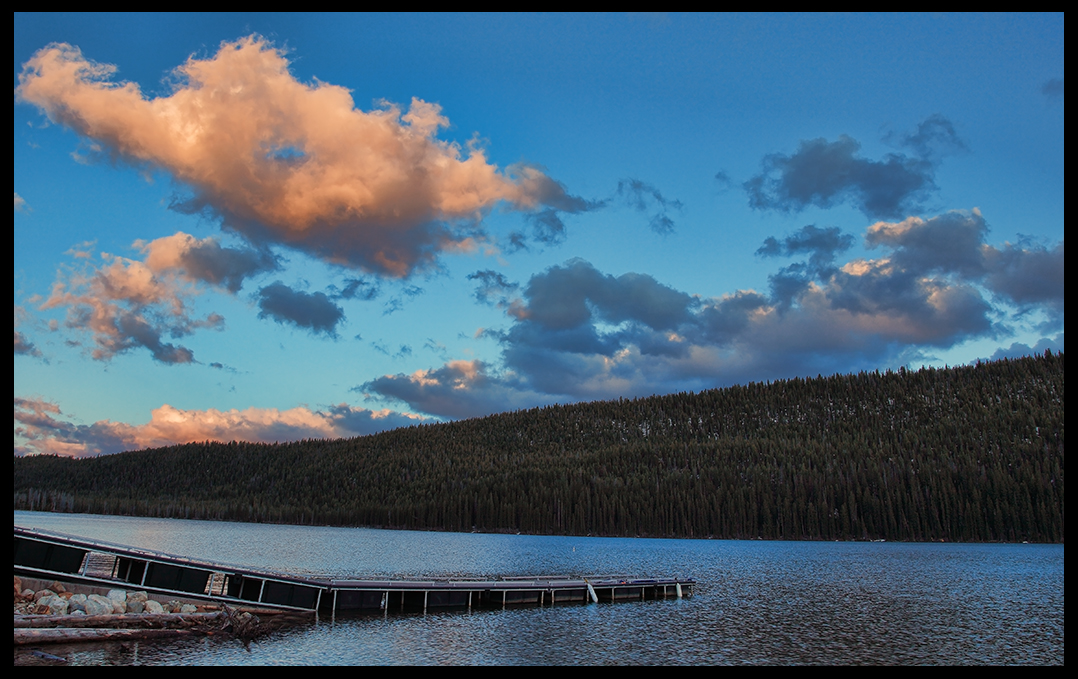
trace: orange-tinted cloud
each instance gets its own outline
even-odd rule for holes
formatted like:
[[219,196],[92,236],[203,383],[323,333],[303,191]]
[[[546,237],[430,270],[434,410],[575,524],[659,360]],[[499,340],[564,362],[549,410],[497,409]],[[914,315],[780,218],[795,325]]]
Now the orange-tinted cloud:
[[422,417],[388,410],[372,411],[341,404],[323,412],[301,407],[286,410],[255,408],[240,410],[181,410],[166,404],[152,411],[150,423],[134,425],[106,420],[89,425],[78,425],[67,420],[57,405],[42,400],[14,398],[15,435],[25,443],[15,447],[16,454],[52,454],[80,457],[206,440],[265,442],[290,441],[312,438],[337,438],[361,435],[422,422]]
[[213,238],[198,239],[182,231],[150,242],[136,241],[133,245],[146,255],[142,261],[102,253],[103,264],[94,266],[90,250],[75,250],[72,255],[85,263],[80,268],[62,271],[50,295],[41,305],[41,309],[65,308],[67,313],[66,327],[91,333],[95,345],[90,354],[96,360],[108,360],[118,354],[140,347],[148,348],[156,361],[172,364],[190,363],[195,359],[190,349],[164,341],[163,337],[181,338],[200,328],[221,328],[225,319],[214,312],[202,319],[191,317],[188,301],[204,282],[235,294],[247,277],[277,268],[277,261],[265,251],[248,248],[224,248]]
[[488,161],[483,151],[437,139],[438,130],[449,123],[438,105],[414,98],[406,111],[389,102],[371,112],[357,109],[347,88],[316,81],[308,85],[293,78],[284,53],[257,35],[222,44],[216,55],[206,59],[191,58],[174,72],[178,83],[171,95],[148,99],[136,84],[111,81],[116,67],[87,61],[76,46],[56,43],[41,49],[24,66],[16,96],[41,108],[53,121],[67,126],[130,163],[164,169],[195,192],[185,208],[195,211],[208,209],[255,243],[282,243],[324,259],[400,278],[432,264],[439,252],[458,248],[475,234],[480,216],[500,202],[528,212],[543,208],[571,211],[586,209],[586,202],[568,195],[562,186],[534,167],[520,164],[503,171]]

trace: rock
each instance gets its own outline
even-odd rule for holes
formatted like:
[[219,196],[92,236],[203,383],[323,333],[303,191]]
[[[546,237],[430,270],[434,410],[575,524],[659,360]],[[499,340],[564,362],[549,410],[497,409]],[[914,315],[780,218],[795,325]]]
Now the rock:
[[144,591],[138,591],[134,592],[127,592],[127,601],[129,602],[133,601],[146,602],[149,598],[148,593]]
[[74,594],[68,599],[69,603],[69,611],[73,614],[77,612],[85,613],[86,609],[85,607],[87,600],[87,596],[84,594]]
[[113,613],[118,614],[122,614],[126,612],[126,607],[127,591],[117,589],[113,589],[108,592],[107,597],[112,603],[113,609]]
[[53,593],[41,597],[37,602],[37,610],[40,614],[55,615],[64,615],[68,613],[68,600]]
[[198,608],[194,605],[187,603],[181,605],[178,612],[183,614],[194,613],[198,612]]
[[128,601],[126,605],[126,612],[140,614],[144,612],[145,606],[145,601]]
[[165,612],[165,610],[161,603],[151,599],[146,601],[144,605],[145,607],[145,612],[151,614],[160,614]]
[[86,615],[106,615],[115,613],[114,607],[114,603],[110,598],[103,596],[94,594],[88,596],[85,606]]

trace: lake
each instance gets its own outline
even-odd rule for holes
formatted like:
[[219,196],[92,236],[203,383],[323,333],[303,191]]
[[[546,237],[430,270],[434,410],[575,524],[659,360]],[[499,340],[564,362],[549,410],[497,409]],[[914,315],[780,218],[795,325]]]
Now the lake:
[[1064,664],[1064,545],[813,542],[686,540],[471,534],[211,522],[16,511],[13,524],[214,561],[307,574],[336,576],[475,577],[554,574],[694,577],[699,582],[694,597],[676,600],[343,617],[281,631],[252,644],[249,651],[236,641],[222,639],[64,647],[71,664],[83,665],[532,664]]

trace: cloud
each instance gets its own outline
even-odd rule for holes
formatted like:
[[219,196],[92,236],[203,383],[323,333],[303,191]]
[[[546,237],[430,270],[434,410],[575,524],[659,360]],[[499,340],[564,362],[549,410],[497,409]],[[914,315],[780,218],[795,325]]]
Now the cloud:
[[1062,101],[1064,97],[1064,78],[1053,78],[1046,81],[1041,88],[1041,92],[1050,102]]
[[1064,300],[1064,240],[1053,246],[1023,242],[996,247],[985,243],[989,226],[978,209],[968,212],[954,211],[928,219],[913,216],[897,223],[880,222],[870,227],[866,235],[866,243],[869,247],[884,246],[895,249],[889,260],[914,276],[934,274],[956,274],[967,280],[981,282],[994,293],[1021,307],[1042,306],[1062,315]]
[[376,298],[380,294],[381,290],[377,282],[364,277],[346,279],[344,288],[334,295],[336,298],[345,299],[359,299],[365,301],[370,301]]
[[260,289],[258,293],[259,317],[271,319],[282,324],[290,324],[306,329],[315,334],[323,334],[336,337],[336,325],[344,319],[343,309],[332,302],[327,295],[321,292],[309,293],[293,290],[279,280]]
[[40,357],[41,353],[31,341],[23,334],[15,329],[14,334],[14,355],[27,355],[36,357]]
[[1015,358],[1032,355],[1042,354],[1046,351],[1052,351],[1058,353],[1062,353],[1065,348],[1064,333],[1060,333],[1053,338],[1042,338],[1031,347],[1023,343],[1016,342],[1012,343],[1009,347],[997,349],[987,360],[994,361],[1006,358]]
[[191,297],[199,293],[204,283],[235,295],[247,278],[279,268],[277,259],[266,251],[247,247],[225,248],[214,238],[198,239],[182,231],[150,242],[138,240],[132,245],[144,255],[143,262],[103,253],[101,265],[94,265],[91,244],[82,244],[68,252],[83,263],[80,267],[61,271],[49,297],[41,306],[42,310],[66,308],[66,328],[91,332],[95,346],[90,355],[97,360],[109,360],[118,354],[140,347],[149,349],[155,361],[168,364],[194,363],[193,351],[166,341],[163,337],[180,338],[202,328],[222,329],[225,319],[214,312],[201,319],[192,317],[188,308]]
[[520,286],[516,283],[508,280],[504,274],[491,270],[481,270],[467,276],[468,280],[478,281],[474,294],[476,301],[489,306],[500,308],[509,308],[517,299],[517,292]]
[[[65,326],[71,329],[91,332],[95,346],[90,355],[97,360],[109,360],[118,354],[140,347],[149,349],[155,361],[167,364],[181,364],[194,362],[194,356],[190,349],[164,341],[163,337],[181,338],[201,328],[221,329],[225,319],[214,312],[203,318],[193,318],[188,308],[188,298],[197,291],[183,281],[190,277],[184,270],[171,268],[160,261],[142,262],[102,253],[103,265],[95,266],[85,257],[83,267],[60,272],[49,297],[40,305],[42,310],[66,308]],[[156,241],[146,247],[152,252]]]
[[234,294],[240,289],[245,279],[264,272],[274,271],[279,268],[277,259],[267,251],[244,247],[238,248],[222,247],[216,239],[208,238],[200,240],[182,231],[173,235],[148,242],[136,241],[134,246],[146,254],[145,263],[151,270],[159,272],[171,269],[187,280],[194,282],[203,282],[225,289]]
[[40,351],[30,339],[17,329],[22,321],[26,319],[28,315],[27,311],[21,306],[15,305],[13,309],[14,335],[14,353],[16,356],[21,355],[31,356],[40,358],[42,355]]
[[917,125],[916,131],[902,135],[885,135],[885,141],[896,142],[900,146],[908,148],[919,158],[931,161],[937,161],[944,156],[968,150],[966,143],[960,138],[952,122],[940,114],[933,114]]
[[388,102],[370,112],[357,109],[348,89],[324,82],[302,83],[292,76],[285,53],[258,35],[222,43],[216,55],[203,59],[192,57],[174,71],[175,88],[169,96],[146,97],[135,83],[114,82],[116,67],[87,60],[76,46],[55,43],[41,49],[23,66],[16,97],[42,109],[54,123],[65,125],[99,146],[104,154],[138,166],[163,169],[194,193],[176,206],[181,210],[218,215],[225,227],[242,234],[255,244],[284,244],[324,260],[398,278],[434,266],[439,253],[458,250],[473,242],[484,214],[499,203],[528,214],[552,210],[577,213],[588,206],[532,164],[519,163],[500,171],[476,144],[465,149],[436,137],[449,122],[437,104],[413,99],[406,110]]
[[487,365],[480,360],[467,361],[451,361],[439,369],[417,371],[411,374],[386,375],[361,385],[357,390],[415,405],[414,409],[451,418],[463,418],[529,407],[550,402],[549,396],[531,390],[513,378],[511,374],[495,375],[490,373]]
[[181,410],[166,404],[152,411],[150,423],[134,425],[106,420],[87,425],[76,424],[65,418],[57,405],[41,400],[15,397],[14,402],[15,436],[24,442],[15,446],[15,454],[53,454],[77,457],[84,457],[150,447],[160,447],[196,441],[223,441],[278,442],[317,438],[338,438],[363,435],[423,422],[420,416],[386,410],[373,411],[341,404],[319,411],[301,407],[285,410],[254,408],[243,410]]
[[550,267],[544,274],[533,276],[523,293],[528,302],[521,316],[547,329],[565,329],[578,326],[590,320],[593,315],[604,322],[616,324],[625,321],[637,321],[659,330],[673,328],[687,318],[688,308],[693,302],[692,297],[661,284],[646,274],[630,273],[617,277],[600,273],[589,263],[581,259],[574,259],[561,266]]
[[914,154],[889,153],[881,160],[871,160],[859,156],[861,144],[845,134],[832,142],[822,138],[802,141],[794,155],[770,154],[763,159],[761,172],[743,184],[753,208],[798,212],[810,206],[828,208],[843,202],[849,203],[871,218],[893,218],[916,210],[927,196],[937,189],[933,178],[940,156],[966,147],[945,117],[934,115],[922,122],[915,131],[898,140],[901,145],[911,149]]
[[25,200],[16,192],[14,192],[14,212],[23,212],[29,209],[26,204]]
[[[1063,248],[986,244],[988,227],[978,210],[874,224],[864,232],[867,247],[881,251],[877,258],[836,261],[852,244],[852,237],[834,228],[805,227],[784,239],[768,238],[757,253],[767,256],[806,257],[777,273],[793,282],[783,298],[774,291],[770,296],[748,289],[708,299],[679,291],[641,273],[607,275],[579,258],[532,276],[507,311],[511,327],[483,332],[502,344],[501,365],[472,361],[447,361],[441,368],[384,376],[361,386],[369,394],[406,403],[415,410],[445,417],[465,417],[541,403],[646,395],[707,388],[794,375],[828,374],[899,365],[931,348],[948,348],[973,338],[999,336],[1006,332],[1009,311],[994,302],[1027,299],[1029,309],[1062,315],[1061,265]],[[492,272],[477,272],[479,299],[507,299],[511,285]]]
[[796,296],[802,293],[813,279],[829,276],[833,270],[834,261],[838,254],[852,247],[854,239],[851,235],[842,233],[838,227],[819,228],[814,225],[806,225],[794,234],[780,241],[774,237],[768,237],[756,253],[759,257],[789,257],[805,254],[810,255],[807,263],[797,263],[784,267],[769,277],[773,301],[784,306],[789,305]]
[[528,215],[528,221],[532,227],[533,241],[549,245],[556,245],[564,242],[566,235],[566,227],[557,210],[553,209],[547,209]]
[[1046,305],[1062,315],[1064,308],[1064,240],[1052,247],[1029,244],[1006,244],[1000,249],[989,246],[985,250],[986,285],[994,292],[1023,307]]
[[[634,178],[627,178],[619,181],[616,194],[624,203],[638,212],[649,214],[649,227],[658,234],[664,235],[674,232],[675,224],[669,213],[673,211],[681,211],[684,207],[680,200],[666,198],[655,186]],[[725,176],[721,171],[716,177]]]

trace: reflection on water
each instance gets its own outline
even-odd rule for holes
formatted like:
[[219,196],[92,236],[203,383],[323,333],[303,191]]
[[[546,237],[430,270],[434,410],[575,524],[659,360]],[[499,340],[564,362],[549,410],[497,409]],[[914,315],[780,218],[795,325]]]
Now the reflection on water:
[[1064,545],[987,545],[666,540],[433,533],[14,512],[14,524],[205,559],[293,572],[339,576],[479,576],[555,574],[613,574],[694,577],[700,582],[692,599],[484,611],[350,617],[284,630],[245,649],[237,642],[208,638],[181,642],[67,647],[59,650],[75,664],[766,664],[784,663],[1064,664]]

